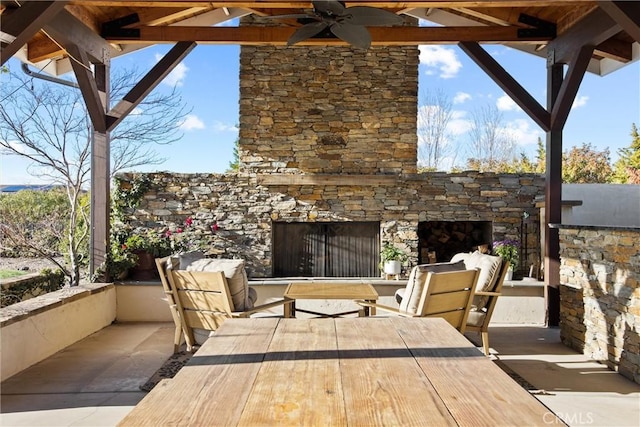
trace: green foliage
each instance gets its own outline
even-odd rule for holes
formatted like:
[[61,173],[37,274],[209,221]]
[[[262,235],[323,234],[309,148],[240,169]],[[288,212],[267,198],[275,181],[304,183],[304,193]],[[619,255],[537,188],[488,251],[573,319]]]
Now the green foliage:
[[382,262],[391,261],[398,261],[405,262],[408,258],[406,253],[391,243],[387,242],[383,247],[380,254]]
[[67,218],[70,212],[68,199],[66,193],[58,189],[46,191],[38,191],[24,190],[13,193],[0,194],[0,217],[2,217],[1,232],[2,256],[36,256],[55,257],[64,252],[60,247],[60,242],[65,240],[65,232],[67,228]]
[[537,145],[536,162],[536,168],[535,172],[540,173],[546,173],[546,147],[541,138],[538,137]]
[[146,252],[150,254],[155,258],[167,256],[171,254],[172,252],[171,242],[168,235],[153,229],[149,229],[137,233],[133,233],[126,238],[123,249],[133,253],[140,252]]
[[227,171],[228,172],[237,172],[239,169],[239,141],[240,141],[239,137],[235,140],[234,144],[233,153],[233,160],[229,162],[229,167]]
[[563,157],[562,178],[564,183],[606,183],[611,181],[613,173],[610,163],[609,150],[608,148],[602,151],[598,151],[589,144],[583,143],[581,147],[574,147],[568,152],[563,153]]
[[65,274],[62,270],[53,271],[49,269],[43,269],[39,276],[26,280],[8,288],[3,288],[0,300],[0,306],[3,307],[20,302],[31,297],[55,291],[60,289],[64,286]]
[[6,279],[10,278],[17,277],[27,274],[27,272],[25,271],[11,270],[0,270],[0,279]]
[[499,256],[509,263],[514,270],[517,267],[519,259],[519,250],[520,244],[517,240],[513,240],[507,239],[508,240],[496,241],[493,242],[493,250],[494,254]]
[[633,123],[631,133],[632,140],[630,146],[619,150],[620,159],[614,164],[614,175],[613,182],[619,183],[640,184],[640,134],[635,123]]
[[151,187],[151,179],[146,175],[136,175],[132,180],[127,181],[119,177],[114,177],[114,188],[111,197],[111,207],[112,219],[116,220],[123,221],[127,209],[134,209],[138,207],[145,193],[149,191]]

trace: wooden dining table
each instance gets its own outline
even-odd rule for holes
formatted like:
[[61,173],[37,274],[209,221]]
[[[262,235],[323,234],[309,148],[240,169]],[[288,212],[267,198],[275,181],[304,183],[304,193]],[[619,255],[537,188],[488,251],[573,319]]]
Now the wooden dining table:
[[201,347],[173,379],[163,380],[121,421],[120,426],[275,426],[286,425],[309,426],[425,426],[458,425],[468,426],[563,425],[560,420],[445,321],[439,318],[364,317],[312,319],[258,318],[228,320]]

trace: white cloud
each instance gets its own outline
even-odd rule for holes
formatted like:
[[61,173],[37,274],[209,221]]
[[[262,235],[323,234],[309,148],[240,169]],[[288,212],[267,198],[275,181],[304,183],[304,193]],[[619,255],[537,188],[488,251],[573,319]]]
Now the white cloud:
[[537,144],[538,138],[543,136],[541,131],[537,127],[532,127],[532,122],[525,119],[517,119],[512,121],[507,122],[503,132],[513,137],[515,142],[519,146],[533,145]]
[[463,92],[457,92],[453,99],[453,103],[456,104],[461,104],[467,101],[472,99],[472,97],[470,94]]
[[436,69],[439,73],[439,76],[444,79],[455,77],[462,67],[461,62],[457,59],[455,51],[451,48],[435,45],[419,45],[420,55],[419,54],[420,63],[428,66],[427,74],[431,75],[436,73]]
[[198,129],[204,129],[205,127],[204,123],[196,115],[190,114],[185,117],[184,121],[180,125],[180,129],[186,131]]
[[238,128],[234,125],[230,125],[219,121],[215,121],[212,126],[213,126],[213,130],[217,132],[238,132]]
[[467,133],[471,129],[472,125],[472,121],[466,118],[468,112],[460,110],[452,110],[452,115],[447,127],[447,131],[453,135],[461,135]]
[[572,105],[572,109],[582,107],[586,105],[589,98],[588,96],[577,96],[574,100],[573,104]]
[[505,94],[503,95],[497,99],[496,104],[498,110],[503,111],[517,111],[521,110],[520,107],[507,95]]
[[[175,68],[165,77],[162,83],[166,84],[170,86],[182,86],[187,72],[189,68],[181,62],[182,63],[177,64]],[[156,53],[155,56],[156,61],[159,61],[163,56],[163,55]]]

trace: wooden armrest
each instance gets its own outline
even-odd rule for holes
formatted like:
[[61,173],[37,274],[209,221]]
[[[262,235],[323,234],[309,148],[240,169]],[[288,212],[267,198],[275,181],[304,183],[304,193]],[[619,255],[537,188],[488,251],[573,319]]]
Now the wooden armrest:
[[396,314],[400,316],[407,317],[417,317],[409,313],[404,312],[394,307],[387,306],[369,302],[361,300],[355,300],[356,303],[362,306],[365,306],[375,308],[378,310],[380,310]]
[[477,291],[473,294],[475,295],[484,296],[499,296],[502,294],[498,292],[482,291]]
[[233,312],[231,313],[233,317],[246,317],[257,312],[261,311],[282,305],[294,303],[294,299],[283,299],[281,300],[264,304],[258,306],[254,306],[252,309],[240,312]]

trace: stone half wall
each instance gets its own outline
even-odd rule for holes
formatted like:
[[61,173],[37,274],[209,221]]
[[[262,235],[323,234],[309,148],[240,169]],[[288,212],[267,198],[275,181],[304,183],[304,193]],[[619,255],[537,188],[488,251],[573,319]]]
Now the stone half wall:
[[[151,173],[152,188],[135,211],[129,212],[130,225],[162,229],[182,227],[187,216],[193,218],[193,233],[207,245],[209,255],[246,259],[249,277],[271,277],[271,230],[273,221],[298,222],[319,222],[380,221],[382,243],[393,242],[410,254],[409,267],[417,264],[418,240],[417,230],[419,221],[493,221],[493,240],[507,238],[518,239],[523,211],[529,212],[538,224],[538,215],[534,200],[544,192],[544,177],[532,174],[519,175],[467,172],[454,174],[438,173],[405,175],[401,177],[387,176],[328,175],[322,176],[231,174],[185,174]],[[537,230],[533,230],[526,244],[533,263],[540,250]],[[133,179],[133,174],[123,174],[119,176],[125,181]]]
[[367,50],[345,47],[292,46],[288,47],[264,46],[242,46],[240,56],[240,107],[239,156],[241,167],[251,172],[382,174],[415,173],[417,161],[418,50],[415,46],[373,47]]
[[560,317],[561,338],[563,343],[608,366],[636,383],[640,383],[640,228],[622,228],[583,226],[563,226],[560,230],[560,254],[561,258],[560,277],[561,284],[560,291],[561,304]]

